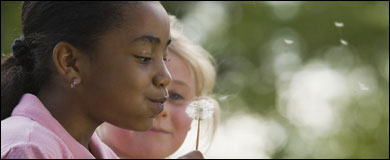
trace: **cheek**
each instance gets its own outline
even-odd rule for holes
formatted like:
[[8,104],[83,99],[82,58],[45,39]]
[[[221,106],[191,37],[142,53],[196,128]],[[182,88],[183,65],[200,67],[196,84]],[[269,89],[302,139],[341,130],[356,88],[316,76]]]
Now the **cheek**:
[[[121,62],[120,67],[100,74],[101,78],[91,77],[91,79],[96,79],[86,84],[94,84],[88,86],[89,95],[91,104],[89,105],[94,112],[96,117],[100,119],[122,127],[136,130],[140,130],[137,128],[145,128],[143,125],[146,119],[150,114],[145,105],[144,93],[145,93],[151,83],[150,71],[138,66],[135,64],[131,64],[123,65],[124,62]],[[128,69],[122,69],[124,68],[130,68]]]
[[172,116],[171,118],[173,126],[175,129],[175,133],[172,140],[172,141],[174,141],[169,143],[173,144],[174,150],[176,150],[181,146],[185,139],[189,130],[190,130],[191,126],[192,119],[185,113],[185,107],[180,107],[182,108],[175,108],[171,114]]
[[[112,125],[108,123],[103,123],[105,124],[98,128],[101,134],[100,135],[100,136],[103,142],[107,144],[107,145],[115,150],[119,150],[124,148],[128,148],[128,145],[132,138],[132,136],[131,131],[120,128]],[[117,138],[120,137],[122,138]]]
[[173,124],[176,130],[181,136],[179,137],[185,136],[190,129],[192,120],[186,113],[185,111],[185,107],[181,107],[179,108],[175,108],[177,109],[173,110],[172,117]]

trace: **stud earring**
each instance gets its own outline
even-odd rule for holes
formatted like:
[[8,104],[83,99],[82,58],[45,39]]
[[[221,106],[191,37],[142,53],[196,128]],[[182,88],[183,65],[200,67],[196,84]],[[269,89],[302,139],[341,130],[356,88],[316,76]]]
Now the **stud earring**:
[[72,79],[74,80],[72,84],[71,83],[71,88],[75,88],[77,80],[77,78]]

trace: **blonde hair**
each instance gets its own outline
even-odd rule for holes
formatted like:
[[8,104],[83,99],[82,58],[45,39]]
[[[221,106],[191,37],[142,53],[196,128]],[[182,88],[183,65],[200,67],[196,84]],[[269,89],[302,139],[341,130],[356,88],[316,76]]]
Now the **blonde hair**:
[[185,36],[182,32],[181,27],[178,21],[175,16],[170,15],[171,33],[172,42],[169,47],[170,52],[171,51],[182,59],[187,63],[194,73],[196,88],[196,97],[200,97],[207,98],[215,104],[215,109],[214,111],[212,124],[213,124],[210,137],[210,141],[212,141],[219,121],[220,115],[220,108],[218,102],[212,96],[213,87],[214,87],[216,79],[216,74],[215,61],[210,53],[200,46],[194,43]]
[[174,16],[170,16],[171,30],[171,34],[172,42],[168,48],[175,53],[189,64],[193,71],[195,75],[196,89],[196,96],[206,96],[211,94],[213,88],[215,83],[216,75],[216,71],[214,65],[214,60],[210,53],[200,46],[195,44],[188,39],[180,30],[180,25],[177,20]]

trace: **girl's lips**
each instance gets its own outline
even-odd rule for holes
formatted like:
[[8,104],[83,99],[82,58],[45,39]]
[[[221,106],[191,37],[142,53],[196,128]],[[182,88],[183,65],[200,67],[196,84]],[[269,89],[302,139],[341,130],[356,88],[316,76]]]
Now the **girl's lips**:
[[159,98],[150,98],[148,99],[151,103],[152,108],[153,112],[155,115],[154,117],[161,113],[163,111],[164,107],[164,103],[167,99],[166,97],[163,97]]
[[154,117],[157,116],[159,114],[163,111],[164,107],[164,104],[162,103],[151,100],[149,100],[149,101],[151,105],[150,105],[152,110],[154,114],[153,118]]
[[160,98],[151,98],[150,101],[157,103],[163,103],[168,99],[166,97],[162,97]]

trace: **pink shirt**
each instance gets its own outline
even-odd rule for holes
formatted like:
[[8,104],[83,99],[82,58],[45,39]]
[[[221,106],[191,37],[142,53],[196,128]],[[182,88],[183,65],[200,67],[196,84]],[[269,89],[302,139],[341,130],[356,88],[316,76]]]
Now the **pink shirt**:
[[[95,158],[88,149],[83,146],[70,135],[50,113],[36,96],[28,93],[23,95],[19,103],[12,112],[11,116],[1,121],[1,158],[13,158],[17,159],[26,158],[60,158],[64,159],[75,158]],[[89,147],[92,153],[98,153],[96,158],[118,158],[112,150],[98,139],[96,133],[91,137],[91,141]]]
[[103,142],[102,141],[95,131],[94,133],[89,144],[89,148],[94,156],[99,159],[119,159],[119,157]]

